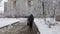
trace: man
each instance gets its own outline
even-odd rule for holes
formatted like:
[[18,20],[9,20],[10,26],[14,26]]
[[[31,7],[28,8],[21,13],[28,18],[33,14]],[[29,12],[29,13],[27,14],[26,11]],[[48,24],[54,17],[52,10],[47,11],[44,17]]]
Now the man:
[[34,18],[32,14],[28,17],[28,21],[27,26],[28,24],[30,28],[32,28],[34,20]]

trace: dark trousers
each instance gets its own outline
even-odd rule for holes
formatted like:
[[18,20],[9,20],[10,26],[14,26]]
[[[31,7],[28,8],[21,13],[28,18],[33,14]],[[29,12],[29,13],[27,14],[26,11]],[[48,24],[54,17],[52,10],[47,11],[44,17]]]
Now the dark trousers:
[[28,21],[27,24],[28,27],[29,25],[29,28],[32,28],[33,24],[33,21]]
[[33,24],[33,22],[30,22],[29,27],[32,28]]

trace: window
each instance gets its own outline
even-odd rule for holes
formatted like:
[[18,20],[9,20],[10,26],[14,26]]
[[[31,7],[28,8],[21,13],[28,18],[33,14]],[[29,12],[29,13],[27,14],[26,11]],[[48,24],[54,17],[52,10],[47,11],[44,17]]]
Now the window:
[[31,7],[31,1],[33,0],[28,0],[28,6]]
[[16,8],[16,1],[13,2],[13,7]]

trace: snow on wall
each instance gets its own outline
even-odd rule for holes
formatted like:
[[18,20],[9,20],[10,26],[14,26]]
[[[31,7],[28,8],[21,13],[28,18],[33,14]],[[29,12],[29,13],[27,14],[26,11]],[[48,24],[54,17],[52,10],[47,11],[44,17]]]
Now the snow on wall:
[[45,19],[51,23],[51,24],[54,23],[58,23],[54,25],[55,26],[51,25],[50,24],[51,28],[50,29],[48,24],[47,26],[48,22],[47,23],[46,25],[44,19],[40,18],[37,19],[36,17],[34,21],[40,33],[41,34],[60,34],[60,22],[55,21],[53,18],[47,18]]

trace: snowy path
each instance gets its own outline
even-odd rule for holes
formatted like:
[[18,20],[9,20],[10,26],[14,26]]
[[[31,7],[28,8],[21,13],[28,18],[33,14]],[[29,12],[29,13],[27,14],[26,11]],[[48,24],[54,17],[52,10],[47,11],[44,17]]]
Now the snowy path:
[[[38,18],[40,19],[35,19],[34,21],[38,29],[41,34],[60,34],[60,23],[58,26],[58,24],[54,26],[50,26],[52,27],[50,29],[46,23],[45,25],[44,19]],[[52,19],[48,18],[46,19],[49,20],[52,22],[54,22]],[[56,21],[55,20],[55,22],[56,22]]]

